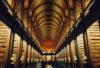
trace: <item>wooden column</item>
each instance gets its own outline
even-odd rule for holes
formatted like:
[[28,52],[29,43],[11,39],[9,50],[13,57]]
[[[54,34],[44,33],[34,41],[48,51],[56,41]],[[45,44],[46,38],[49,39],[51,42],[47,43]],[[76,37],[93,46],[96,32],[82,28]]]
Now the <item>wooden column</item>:
[[87,31],[83,33],[83,37],[84,41],[85,53],[87,58],[86,62],[87,60],[87,67],[93,68],[92,65],[91,56],[90,55],[90,51],[88,43],[88,41],[87,37],[88,39],[87,35]]
[[70,66],[70,62],[69,57],[70,59],[69,50],[69,45],[67,45],[66,50],[66,58],[67,62],[66,60],[67,64],[67,67],[69,68]]
[[70,58],[71,64],[71,68],[75,68],[74,59],[72,48],[72,46],[70,42],[69,46]]
[[22,47],[23,43],[22,42],[22,38],[20,41],[20,44],[18,48],[18,53],[16,61],[15,68],[19,68],[20,66],[20,62],[21,56],[22,52],[21,54],[22,50]]
[[32,60],[31,62],[32,54],[32,46],[30,46],[30,54],[29,65],[30,63],[29,68],[31,68]]
[[68,45],[66,48],[66,59],[67,65],[69,63],[68,58],[68,48],[67,50]]
[[82,59],[81,55],[78,43],[77,42],[77,37],[75,40],[75,47],[76,51],[77,63],[78,68],[83,68],[82,62],[81,57]]
[[24,68],[27,68],[27,64],[28,52],[28,42],[27,45],[26,50],[26,54],[25,61]]

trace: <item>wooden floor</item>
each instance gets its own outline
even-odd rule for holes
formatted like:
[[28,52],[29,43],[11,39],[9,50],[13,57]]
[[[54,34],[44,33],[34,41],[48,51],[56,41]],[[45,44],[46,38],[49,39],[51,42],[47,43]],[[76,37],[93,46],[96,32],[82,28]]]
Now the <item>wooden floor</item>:
[[47,68],[53,68],[53,66],[47,64],[46,67]]

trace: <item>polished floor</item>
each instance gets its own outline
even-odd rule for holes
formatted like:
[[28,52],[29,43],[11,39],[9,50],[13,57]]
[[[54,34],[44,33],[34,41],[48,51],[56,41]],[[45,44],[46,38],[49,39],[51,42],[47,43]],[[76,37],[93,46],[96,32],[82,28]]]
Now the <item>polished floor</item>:
[[50,65],[46,65],[46,68],[52,68],[54,67]]

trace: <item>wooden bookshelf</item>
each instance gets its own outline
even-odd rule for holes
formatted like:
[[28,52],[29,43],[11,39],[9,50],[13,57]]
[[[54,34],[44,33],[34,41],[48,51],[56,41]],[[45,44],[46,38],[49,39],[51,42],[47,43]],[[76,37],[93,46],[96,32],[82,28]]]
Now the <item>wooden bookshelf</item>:
[[25,64],[27,59],[27,51],[26,53],[27,49],[27,45],[26,41],[23,40],[23,45],[22,50],[22,54],[21,58],[22,64]]
[[90,50],[91,58],[94,68],[96,68],[100,67],[100,33],[99,24],[98,20],[93,24],[91,24],[93,25],[89,27],[87,31],[88,33],[88,38]]
[[80,62],[81,60],[82,64],[87,63],[86,60],[87,58],[85,54],[84,42],[83,39],[83,34],[81,34],[77,37],[77,41],[79,52]]
[[1,20],[0,22],[0,68],[3,67],[4,64],[7,60],[9,49],[9,45],[10,47],[9,42],[10,44],[10,39],[11,29],[5,25]]

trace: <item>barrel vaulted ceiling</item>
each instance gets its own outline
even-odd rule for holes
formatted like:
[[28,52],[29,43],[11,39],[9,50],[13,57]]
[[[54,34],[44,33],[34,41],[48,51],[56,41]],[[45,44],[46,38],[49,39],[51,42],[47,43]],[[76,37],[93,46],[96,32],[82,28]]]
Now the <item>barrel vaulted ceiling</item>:
[[79,18],[80,14],[90,0],[15,0],[12,2],[16,2],[15,6],[16,4],[15,10],[19,15],[20,13],[20,18],[24,23],[27,28],[32,35],[32,36],[36,43],[41,49],[43,51],[51,52],[56,50],[63,42],[65,38],[68,34],[69,31],[72,27],[78,18]]

